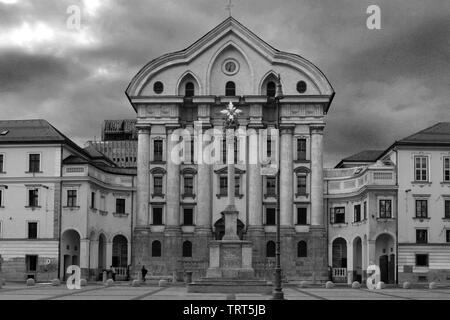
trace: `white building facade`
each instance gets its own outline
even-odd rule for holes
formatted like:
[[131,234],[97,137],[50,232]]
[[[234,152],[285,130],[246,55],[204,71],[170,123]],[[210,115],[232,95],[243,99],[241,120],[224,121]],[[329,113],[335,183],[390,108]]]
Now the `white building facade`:
[[398,209],[399,213],[398,234],[398,269],[400,281],[425,282],[445,282],[450,280],[450,123],[442,122],[394,143],[381,158],[390,160],[396,164],[398,180]]

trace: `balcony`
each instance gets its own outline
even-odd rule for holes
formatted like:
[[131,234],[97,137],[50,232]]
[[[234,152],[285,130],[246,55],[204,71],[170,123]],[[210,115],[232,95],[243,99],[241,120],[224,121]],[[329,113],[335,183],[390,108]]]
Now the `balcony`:
[[359,191],[362,188],[368,186],[390,186],[395,187],[396,183],[396,179],[395,172],[393,167],[387,167],[373,165],[375,166],[338,169],[324,169],[324,187],[327,194],[331,195],[336,194],[336,195],[355,192]]

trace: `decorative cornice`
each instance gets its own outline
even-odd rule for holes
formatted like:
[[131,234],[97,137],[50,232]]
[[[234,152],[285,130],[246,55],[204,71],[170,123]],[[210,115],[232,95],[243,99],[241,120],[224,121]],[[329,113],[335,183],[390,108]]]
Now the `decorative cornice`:
[[162,175],[166,174],[166,170],[164,168],[158,167],[154,167],[156,168],[152,168],[150,171],[151,174],[164,174]]
[[[227,174],[228,172],[228,168],[227,166],[220,169],[216,170],[214,170],[214,173],[219,174]],[[236,166],[235,168],[235,174],[239,174],[240,175],[245,173],[247,171],[237,168]]]

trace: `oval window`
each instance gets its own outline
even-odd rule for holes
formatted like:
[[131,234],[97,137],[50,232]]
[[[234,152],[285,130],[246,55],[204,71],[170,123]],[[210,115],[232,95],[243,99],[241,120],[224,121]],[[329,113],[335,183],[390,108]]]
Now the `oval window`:
[[158,81],[154,83],[153,89],[156,94],[161,94],[163,92],[164,88],[164,86],[162,82]]
[[306,92],[307,88],[307,85],[305,81],[299,81],[297,84],[297,90],[299,93],[303,93]]

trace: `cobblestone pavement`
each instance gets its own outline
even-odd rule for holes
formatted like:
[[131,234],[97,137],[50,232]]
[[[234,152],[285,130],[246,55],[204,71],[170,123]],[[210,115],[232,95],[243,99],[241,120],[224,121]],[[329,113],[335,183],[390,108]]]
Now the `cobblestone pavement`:
[[[111,287],[107,287],[100,283],[91,283],[79,290],[69,290],[64,284],[58,287],[54,287],[49,284],[38,284],[32,287],[28,287],[24,284],[7,283],[0,290],[0,300],[227,300],[227,294],[213,293],[187,293],[186,287],[182,285],[162,287],[152,286],[133,287],[126,283],[118,283]],[[328,289],[317,287],[307,288],[291,285],[283,289],[286,299],[293,300],[450,300],[450,287],[443,287],[432,290],[421,288],[408,289],[392,288],[380,290],[356,289],[341,287],[336,287],[332,289]],[[236,294],[236,300],[266,300],[272,297],[268,295],[254,294]]]

